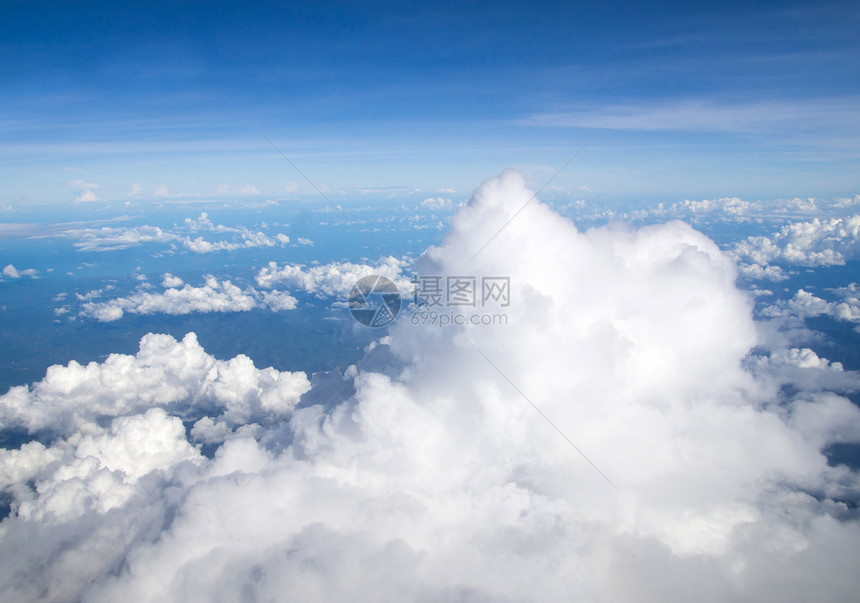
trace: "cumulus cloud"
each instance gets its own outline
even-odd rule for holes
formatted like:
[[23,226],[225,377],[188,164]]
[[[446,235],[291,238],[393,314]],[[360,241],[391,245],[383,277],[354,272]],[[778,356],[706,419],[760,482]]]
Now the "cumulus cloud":
[[[860,584],[851,562],[860,554],[860,528],[856,516],[857,474],[844,466],[830,466],[822,452],[829,444],[860,441],[860,412],[838,389],[857,388],[859,377],[803,348],[751,353],[759,338],[747,296],[735,288],[736,264],[705,236],[679,221],[635,230],[612,227],[583,232],[542,204],[533,203],[475,258],[468,261],[532,195],[518,173],[508,172],[485,183],[455,216],[445,239],[415,262],[419,274],[509,276],[511,301],[507,326],[426,328],[401,320],[361,363],[339,378],[272,391],[276,371],[265,380],[246,359],[224,368],[187,339],[147,335],[137,357],[110,357],[102,365],[53,367],[43,381],[0,398],[4,424],[56,433],[0,455],[0,471],[14,511],[0,526],[0,583],[4,600],[173,601],[183,600],[476,601],[851,600]],[[339,279],[309,279],[311,288],[340,291]],[[210,459],[197,453],[195,443],[221,443]],[[282,276],[302,283],[314,268]],[[190,430],[178,420],[199,407]],[[452,310],[469,316],[482,309],[462,306]],[[271,265],[262,280],[281,278]],[[278,410],[267,412],[261,391]],[[148,444],[138,459],[130,452]]]
[[387,277],[393,281],[404,295],[408,295],[412,287],[408,276],[403,273],[410,266],[410,262],[389,256],[374,264],[360,264],[349,262],[334,262],[322,265],[303,266],[289,264],[279,267],[275,261],[260,269],[256,277],[257,286],[269,288],[282,283],[292,287],[301,289],[308,293],[324,296],[345,298],[355,283],[363,277],[375,274]]
[[35,278],[38,273],[38,271],[34,269],[28,269],[20,270],[15,268],[12,264],[9,264],[4,267],[2,271],[2,275],[8,278],[14,279],[18,279],[27,276]]
[[193,239],[189,237],[182,239],[182,244],[188,249],[196,253],[208,253],[218,251],[233,251],[239,249],[244,249],[262,247],[266,247],[283,246],[289,243],[289,236],[279,233],[274,237],[270,237],[261,232],[242,232],[239,241],[208,241],[199,236]]
[[49,431],[56,435],[73,437],[76,433],[103,434],[104,419],[127,416],[136,416],[156,406],[183,418],[203,415],[220,420],[231,426],[242,425],[274,416],[289,416],[300,396],[311,387],[304,373],[280,372],[271,368],[257,369],[249,358],[241,355],[227,361],[218,360],[204,351],[192,332],[179,342],[167,335],[149,334],[142,338],[137,355],[112,354],[102,363],[93,362],[84,366],[73,361],[65,366],[57,365],[49,368],[44,379],[30,387],[17,385],[0,398],[0,424],[3,428],[18,427],[32,432]]
[[825,315],[838,320],[856,323],[860,323],[860,287],[855,283],[851,283],[849,286],[830,290],[839,297],[834,301],[829,301],[815,295],[803,289],[799,289],[793,297],[787,300],[781,300],[762,309],[762,315],[768,317],[786,317],[805,318]]
[[[806,222],[797,222],[785,225],[778,231],[768,236],[752,236],[734,245],[731,253],[744,263],[766,267],[775,263],[804,266],[822,266],[843,265],[847,259],[855,256],[860,248],[860,215],[854,215],[849,217],[825,219],[816,219]],[[772,275],[762,273],[766,278],[781,277],[781,273]]]
[[[182,315],[193,313],[228,312],[242,312],[260,308],[268,308],[272,310],[292,310],[297,306],[297,300],[286,292],[280,291],[258,292],[250,288],[242,289],[228,280],[220,281],[212,275],[207,275],[203,286],[197,287],[187,284],[179,288],[183,281],[167,273],[164,277],[164,291],[159,293],[140,290],[125,297],[119,297],[100,302],[87,301],[82,307],[81,314],[105,322],[121,319],[125,313],[140,314],[159,314]],[[91,292],[84,296],[77,295],[82,301],[94,297]],[[101,290],[97,290],[95,295],[101,295]]]
[[162,283],[163,287],[168,288],[174,288],[182,286],[185,283],[182,279],[170,273],[165,273],[162,278],[163,278]]
[[434,210],[446,210],[452,208],[453,204],[450,198],[438,197],[434,198],[428,198],[423,200],[420,204],[422,207]]

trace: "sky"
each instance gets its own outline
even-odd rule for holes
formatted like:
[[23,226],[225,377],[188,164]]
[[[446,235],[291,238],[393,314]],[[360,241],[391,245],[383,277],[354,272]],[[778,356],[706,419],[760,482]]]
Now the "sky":
[[857,7],[839,3],[471,3],[168,3],[2,2],[0,26],[0,599],[4,601],[306,601],[523,602],[849,602],[860,592],[860,227]]
[[857,193],[860,77],[855,3],[800,3],[606,2],[597,6],[563,2],[443,2],[415,7],[394,3],[294,3],[154,2],[140,5],[88,2],[4,2],[0,38],[0,204],[17,208],[99,200],[108,202],[257,195],[276,198],[316,194],[310,184],[280,157],[249,121],[271,139],[316,184],[349,201],[363,193],[454,190],[467,195],[489,174],[516,166],[539,188],[595,133],[600,133],[552,185],[590,200],[674,201],[732,196],[760,199],[801,196],[850,196]]

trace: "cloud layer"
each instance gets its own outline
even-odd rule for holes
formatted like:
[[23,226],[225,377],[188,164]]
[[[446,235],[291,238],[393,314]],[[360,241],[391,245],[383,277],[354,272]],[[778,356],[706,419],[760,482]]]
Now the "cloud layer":
[[[0,581],[4,600],[173,601],[235,600],[416,601],[728,601],[840,601],[852,599],[860,584],[850,560],[860,555],[860,528],[856,520],[857,474],[843,466],[830,466],[821,451],[830,443],[860,441],[860,410],[838,392],[860,387],[858,376],[805,350],[776,349],[750,354],[760,339],[747,297],[735,288],[736,266],[711,240],[679,221],[635,230],[609,227],[582,232],[542,204],[532,203],[471,261],[472,257],[532,195],[515,171],[488,181],[455,216],[446,239],[415,262],[419,274],[508,276],[512,287],[507,326],[420,327],[401,320],[358,368],[309,390],[304,376],[257,369],[244,357],[219,362],[203,352],[191,335],[181,342],[149,334],[136,357],[113,356],[100,365],[53,367],[43,381],[0,397],[1,425],[51,434],[0,456],[0,471],[14,511],[0,526]],[[283,280],[328,293],[343,291],[344,266],[329,280],[309,269],[268,268],[257,279],[261,286]],[[200,454],[194,444],[223,441],[211,459]],[[480,309],[457,306],[452,311],[469,315]]]

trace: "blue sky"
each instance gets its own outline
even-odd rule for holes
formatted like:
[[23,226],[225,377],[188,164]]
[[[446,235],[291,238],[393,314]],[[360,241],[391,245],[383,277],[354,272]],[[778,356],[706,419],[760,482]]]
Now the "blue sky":
[[513,165],[537,188],[609,119],[608,126],[556,181],[550,194],[582,198],[655,201],[730,196],[758,199],[799,196],[853,196],[860,188],[858,161],[860,78],[859,10],[851,3],[745,3],[741,4],[608,2],[598,6],[547,2],[438,3],[417,7],[393,3],[149,3],[134,7],[88,2],[4,2],[0,43],[0,204],[6,210],[75,201],[136,202],[150,199],[277,198],[317,195],[247,122],[251,120],[318,184],[345,200],[432,194],[449,188],[465,196],[485,178]]

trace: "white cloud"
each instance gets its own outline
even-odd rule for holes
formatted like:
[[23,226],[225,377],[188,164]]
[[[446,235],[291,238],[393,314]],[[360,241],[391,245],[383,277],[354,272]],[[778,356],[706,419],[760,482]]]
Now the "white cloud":
[[[192,340],[148,335],[137,357],[111,356],[101,365],[54,367],[32,388],[14,388],[0,400],[3,424],[52,430],[62,438],[0,455],[0,469],[15,510],[0,528],[0,592],[5,600],[174,601],[187,600],[472,601],[724,601],[850,601],[860,584],[850,560],[860,555],[860,525],[849,503],[857,498],[858,475],[844,466],[831,467],[821,451],[830,443],[860,440],[860,409],[830,389],[860,385],[859,377],[805,349],[772,350],[765,356],[749,356],[759,338],[747,296],[735,287],[736,265],[706,237],[679,221],[635,230],[600,228],[582,232],[539,202],[531,205],[470,263],[466,263],[531,196],[519,174],[509,172],[484,184],[456,215],[445,240],[415,262],[420,274],[510,276],[510,321],[506,327],[421,328],[401,320],[360,366],[348,369],[338,397],[337,383],[306,390],[306,380],[279,390],[283,373],[256,370],[246,357],[217,362]],[[341,275],[361,270],[342,265],[285,271],[271,265],[261,280],[292,279],[318,291],[342,292]],[[196,454],[177,417],[193,419],[192,442],[222,443],[210,460]],[[530,405],[529,400],[576,446],[576,450]],[[402,266],[391,257],[383,266],[397,273]],[[613,489],[578,450],[613,481]],[[307,404],[294,410],[302,393]]]
[[309,293],[333,297],[346,297],[355,283],[363,277],[375,274],[387,277],[397,285],[404,296],[408,295],[412,287],[408,276],[403,274],[404,269],[408,268],[410,262],[389,256],[374,264],[358,264],[350,262],[336,262],[308,267],[300,265],[286,265],[279,267],[276,262],[271,262],[259,271],[256,277],[257,284],[262,287],[270,288],[280,283],[299,288]]
[[622,220],[636,222],[640,221],[667,220],[676,218],[698,223],[708,221],[717,221],[729,223],[751,223],[774,222],[782,223],[789,219],[810,219],[816,217],[820,219],[845,217],[845,211],[860,202],[860,195],[853,199],[841,198],[826,199],[822,198],[798,198],[747,201],[736,197],[725,197],[716,199],[686,200],[669,204],[661,202],[652,205],[631,207],[625,210],[617,207],[593,206],[593,201],[588,205],[583,201],[569,202],[561,207],[580,220],[584,219],[590,221]]
[[80,301],[89,301],[101,297],[104,293],[115,289],[115,286],[109,284],[104,287],[99,289],[91,290],[83,294],[79,293],[75,293],[76,299]]
[[230,227],[214,224],[205,212],[196,219],[186,218],[184,225],[190,232],[196,232],[201,230],[222,233],[235,233],[232,240],[207,241],[200,236],[193,238],[189,236],[180,238],[182,245],[193,252],[200,253],[207,253],[219,251],[233,251],[239,249],[265,247],[286,246],[290,241],[289,237],[282,233],[277,233],[272,237],[258,231],[254,232],[245,227]]
[[[260,308],[268,308],[274,311],[295,309],[297,301],[286,292],[273,291],[260,293],[252,289],[242,289],[227,280],[221,281],[210,275],[206,275],[204,286],[196,287],[186,284],[180,288],[181,280],[166,273],[163,285],[167,288],[159,294],[140,290],[125,297],[120,297],[101,302],[88,302],[83,305],[81,314],[105,322],[119,320],[125,313],[140,314],[159,314],[182,315],[193,313],[228,312],[242,312]],[[101,293],[99,290],[94,296],[92,292],[83,297],[78,295],[79,299],[86,300]]]
[[12,279],[18,279],[27,276],[34,278],[37,278],[38,271],[34,269],[30,269],[20,270],[16,269],[12,264],[9,264],[3,268],[2,275]]
[[772,263],[780,263],[805,266],[820,266],[843,265],[847,259],[855,256],[860,250],[860,215],[854,215],[849,217],[825,219],[816,219],[806,222],[797,222],[785,225],[778,231],[769,236],[752,236],[734,245],[731,253],[741,260],[762,266],[767,266]]
[[249,358],[241,355],[227,361],[218,360],[205,352],[191,332],[180,342],[167,335],[148,334],[140,341],[140,350],[135,356],[112,354],[101,364],[93,363],[83,366],[75,362],[50,367],[44,379],[31,387],[17,385],[0,398],[0,424],[3,428],[22,427],[32,432],[46,430],[65,436],[77,433],[102,434],[103,418],[137,416],[152,407],[162,407],[178,415],[205,414],[236,426],[267,417],[289,415],[300,397],[310,386],[304,373],[280,372],[271,368],[257,370]]
[[738,264],[739,274],[745,278],[757,280],[765,279],[775,282],[786,280],[790,278],[780,266],[771,265],[749,264],[741,262]]
[[182,286],[185,283],[182,279],[170,273],[166,273],[163,275],[162,286],[165,288],[174,288]]
[[434,210],[446,210],[452,208],[453,204],[450,198],[436,197],[438,198],[428,198],[423,200],[420,204],[423,207]]
[[164,230],[159,227],[144,225],[130,228],[118,227],[107,227],[88,229],[77,229],[66,231],[65,235],[78,240],[73,245],[80,251],[109,251],[125,249],[146,243],[153,242],[169,243],[178,239],[177,235]]
[[762,309],[762,315],[768,317],[790,317],[805,318],[826,315],[841,321],[860,323],[860,287],[855,283],[851,283],[848,287],[833,289],[833,292],[839,295],[841,299],[834,301],[828,301],[800,288],[791,299],[779,301]]
[[[75,239],[74,245],[79,251],[102,252],[125,249],[148,243],[177,244],[195,253],[207,253],[264,247],[286,246],[290,241],[289,237],[281,232],[271,236],[259,231],[254,231],[242,226],[230,227],[213,223],[205,211],[196,218],[186,218],[182,224],[169,228],[147,225],[131,227],[69,228],[50,236],[60,236]],[[199,232],[212,232],[229,238],[214,240],[203,239]]]

